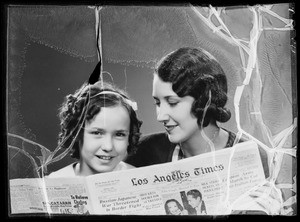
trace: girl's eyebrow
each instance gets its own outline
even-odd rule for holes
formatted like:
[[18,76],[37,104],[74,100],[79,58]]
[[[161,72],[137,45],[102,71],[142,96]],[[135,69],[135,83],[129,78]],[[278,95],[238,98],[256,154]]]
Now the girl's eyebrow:
[[[95,126],[94,127],[86,128],[83,129],[94,129],[101,130],[105,131],[105,129]],[[118,129],[115,131],[129,131],[126,129]]]
[[129,132],[129,130],[121,129],[117,130],[115,131],[117,132]]
[[105,131],[104,129],[97,127],[88,127],[90,128],[84,127],[85,130],[92,130]]
[[[95,130],[99,131],[106,132],[106,130],[98,127],[93,127],[89,128],[83,128],[86,130]],[[129,130],[125,129],[118,129],[114,131],[117,132],[129,133]]]

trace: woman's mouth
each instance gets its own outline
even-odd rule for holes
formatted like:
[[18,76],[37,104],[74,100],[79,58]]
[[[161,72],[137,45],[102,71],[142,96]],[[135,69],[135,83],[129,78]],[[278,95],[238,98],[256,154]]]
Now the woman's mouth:
[[178,126],[176,125],[165,125],[165,128],[168,133],[169,133],[176,127]]

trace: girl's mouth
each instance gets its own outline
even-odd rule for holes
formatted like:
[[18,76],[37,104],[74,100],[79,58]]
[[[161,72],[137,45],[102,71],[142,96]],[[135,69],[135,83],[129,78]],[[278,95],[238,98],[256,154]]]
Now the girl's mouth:
[[98,155],[97,155],[96,155],[99,159],[106,160],[110,160],[114,157],[110,156]]

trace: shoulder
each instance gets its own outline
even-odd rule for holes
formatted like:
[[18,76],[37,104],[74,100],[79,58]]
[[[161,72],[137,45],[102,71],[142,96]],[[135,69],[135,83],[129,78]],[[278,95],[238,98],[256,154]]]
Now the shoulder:
[[129,156],[128,157],[125,161],[128,163],[133,165],[137,167],[146,166],[150,165],[163,163],[172,161],[171,160],[172,152],[174,151],[175,145],[170,142],[166,133],[161,132],[159,133],[149,134],[141,138],[139,144],[138,144],[136,153]]
[[[221,128],[228,133],[228,138],[225,148],[230,147],[232,147],[235,143],[236,137],[236,133],[235,133],[224,128]],[[247,141],[247,139],[243,137],[242,137],[236,142],[239,143]]]
[[48,175],[48,178],[52,178],[69,177],[76,177],[76,175],[74,169],[74,168],[77,163],[76,161],[75,163],[73,163],[65,167],[53,172]]
[[[268,157],[267,152],[260,146],[258,144],[258,149],[260,156],[264,171],[266,179],[268,176],[269,178],[269,174]],[[224,130],[228,132],[229,135],[228,140],[226,147],[231,147],[236,143],[234,143],[236,138],[236,134],[228,130],[224,129]],[[239,143],[240,143],[248,141],[248,139],[244,137],[242,137],[236,142]]]
[[115,167],[116,168],[112,171],[118,171],[123,170],[134,169],[135,167],[130,164],[126,163],[122,161]]
[[163,132],[159,133],[151,134],[149,134],[141,138],[139,143],[138,146],[138,150],[144,150],[142,151],[148,150],[152,150],[150,151],[156,150],[158,151],[163,149],[164,150],[174,146],[175,148],[175,144],[172,144],[169,140],[167,134]]
[[140,143],[138,144],[145,143],[155,143],[159,141],[160,142],[162,141],[169,142],[167,134],[163,132],[158,132],[160,133],[155,133],[146,135],[144,136],[140,139]]

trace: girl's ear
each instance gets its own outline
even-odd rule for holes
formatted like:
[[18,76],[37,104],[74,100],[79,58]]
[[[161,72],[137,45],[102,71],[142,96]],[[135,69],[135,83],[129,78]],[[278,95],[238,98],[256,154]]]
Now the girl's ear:
[[75,139],[78,140],[76,142],[78,143],[79,153],[83,145],[83,140],[84,128],[81,134],[83,135],[77,135],[79,136]]

